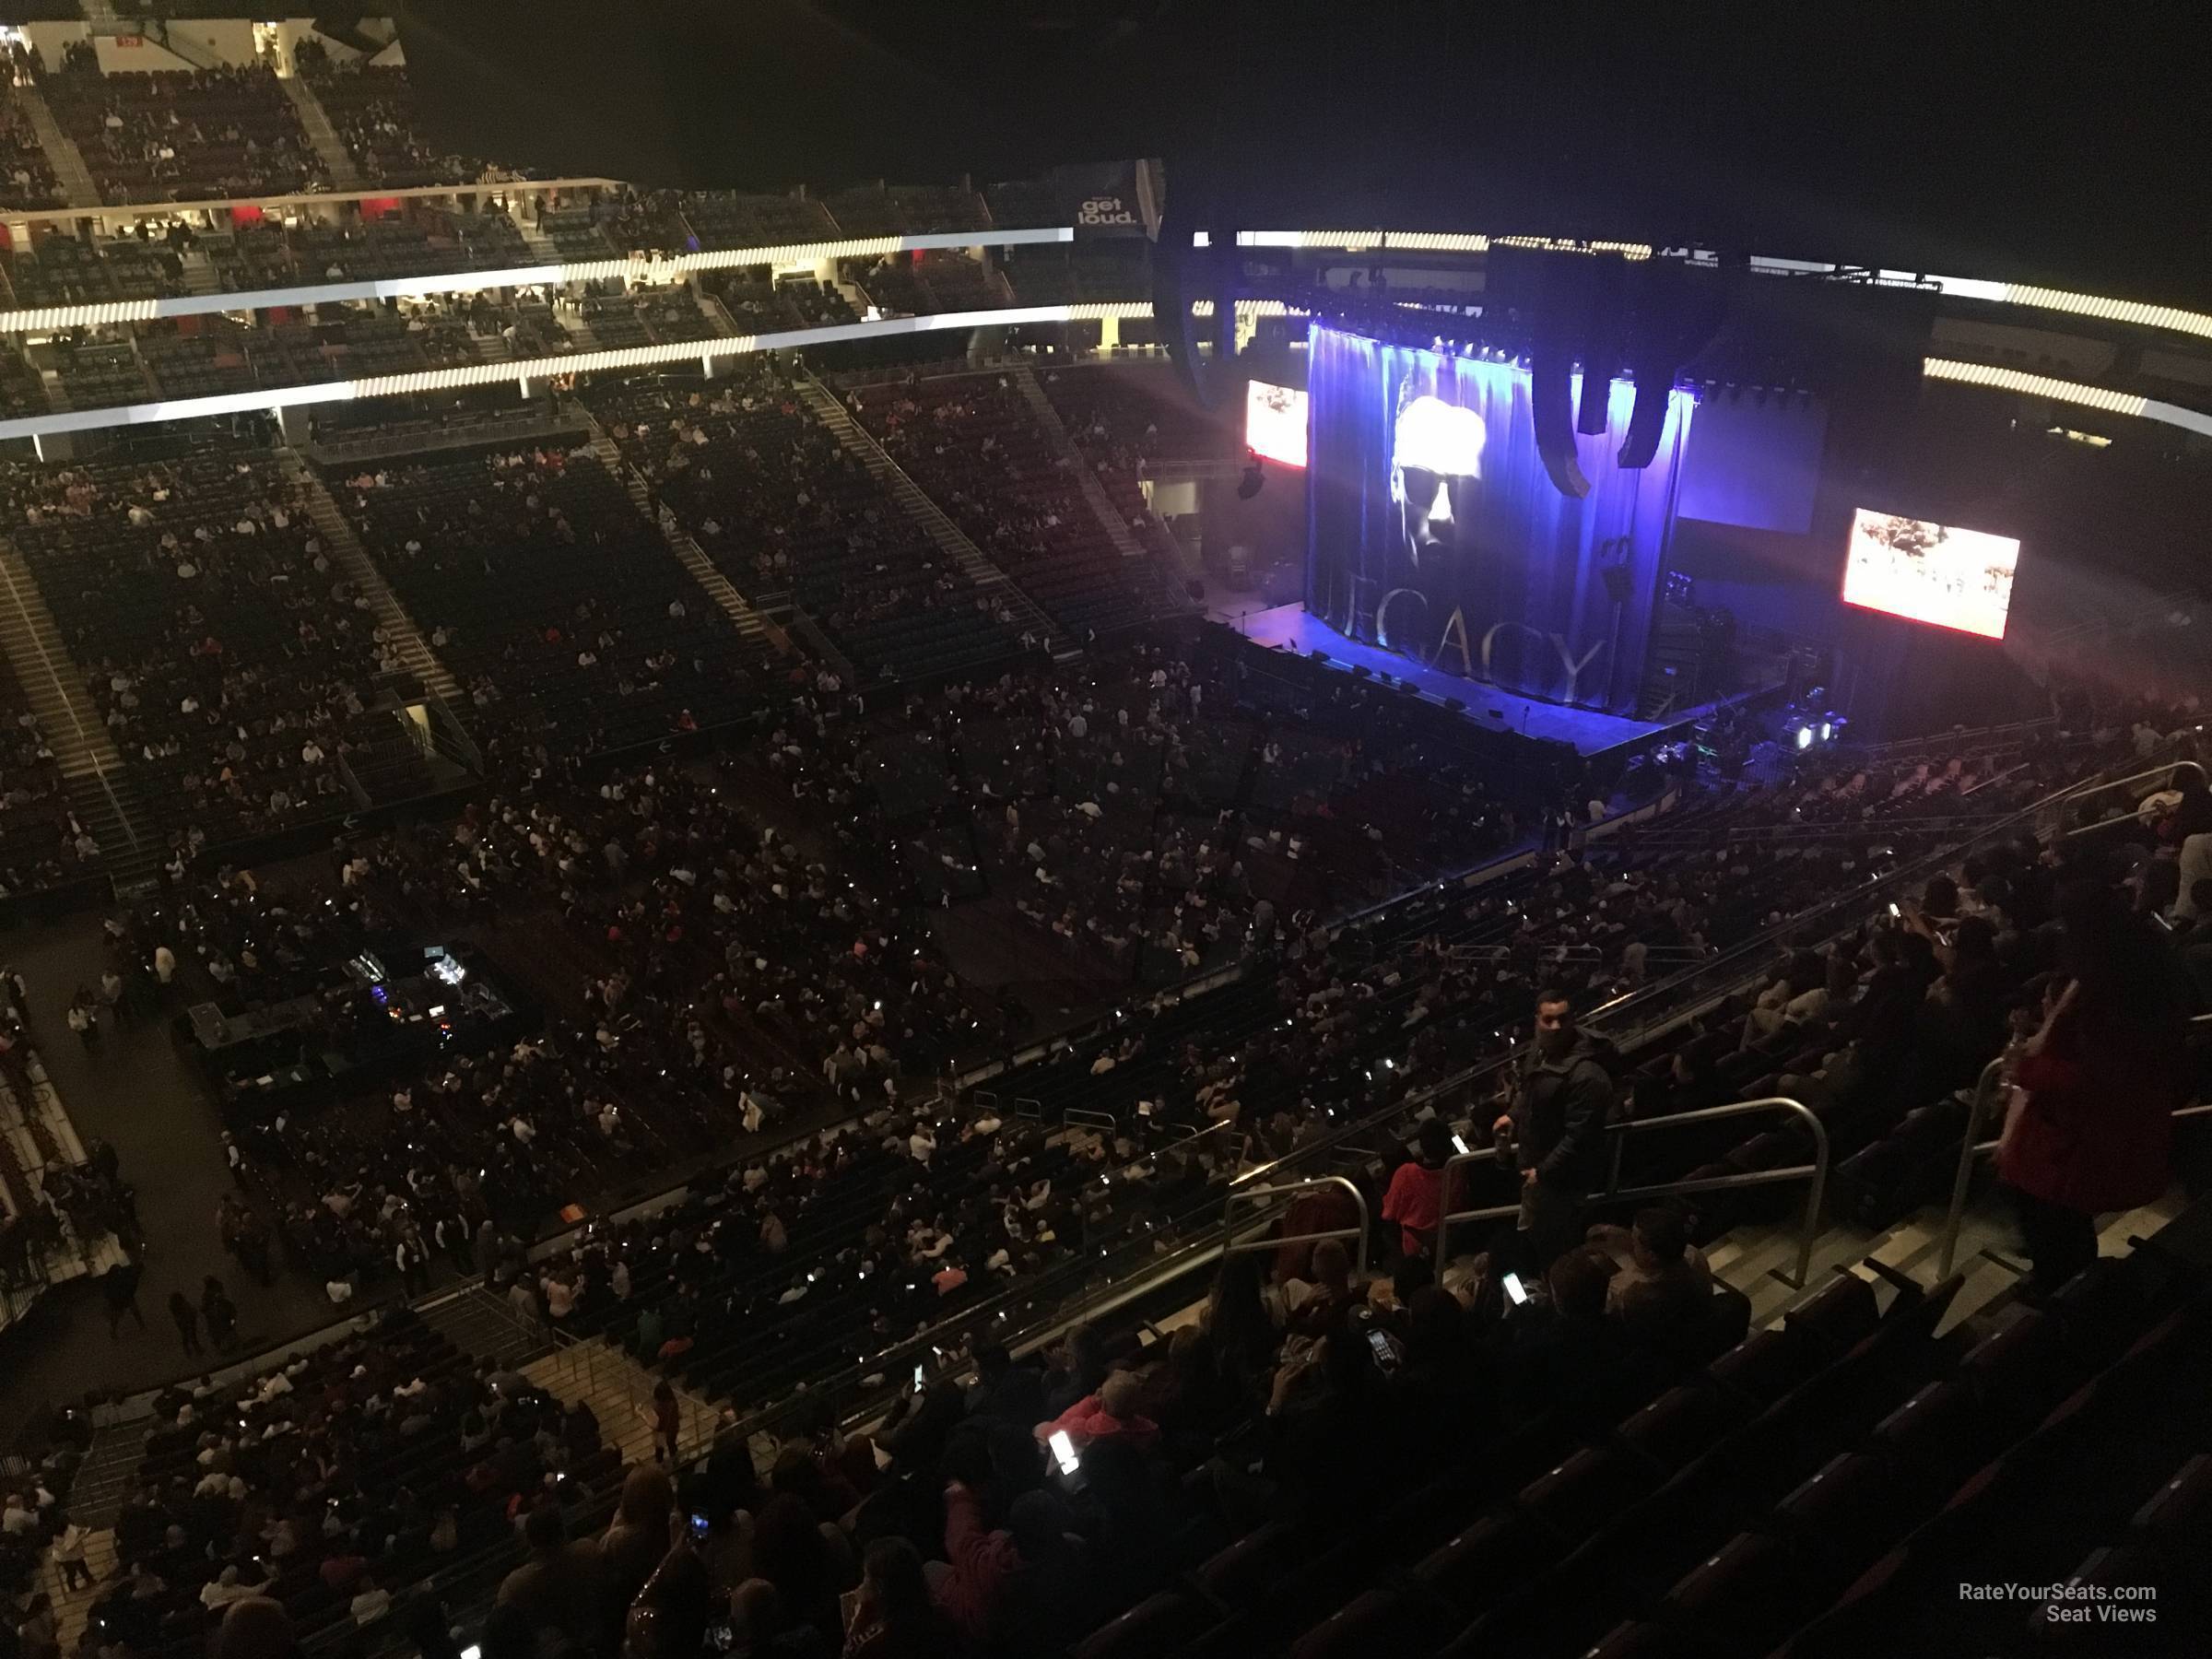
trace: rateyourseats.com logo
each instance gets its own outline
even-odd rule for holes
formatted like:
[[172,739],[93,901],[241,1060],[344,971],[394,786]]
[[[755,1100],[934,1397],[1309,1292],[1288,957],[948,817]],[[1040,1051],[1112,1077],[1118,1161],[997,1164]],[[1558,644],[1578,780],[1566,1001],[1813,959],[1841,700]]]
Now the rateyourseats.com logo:
[[2113,1584],[2072,1581],[2061,1583],[1960,1583],[1959,1593],[1962,1601],[2015,1603],[2036,1606],[2041,1619],[2053,1624],[2145,1625],[2157,1622],[2157,1586],[2148,1584]]

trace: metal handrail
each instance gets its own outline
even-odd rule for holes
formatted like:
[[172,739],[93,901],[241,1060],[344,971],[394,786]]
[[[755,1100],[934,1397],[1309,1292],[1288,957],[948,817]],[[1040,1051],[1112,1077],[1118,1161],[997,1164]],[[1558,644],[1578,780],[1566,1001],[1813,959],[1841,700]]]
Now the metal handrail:
[[2118,779],[2084,782],[2066,786],[2001,818],[1962,841],[1932,849],[1891,871],[1741,942],[1706,962],[1641,988],[1593,1010],[1584,1023],[1661,1007],[1666,998],[1691,990],[1692,983],[1735,965],[1737,973],[1759,971],[1781,943],[1812,944],[1806,931],[1824,918],[1842,912],[1855,919],[1836,932],[1847,932],[1884,891],[1954,865],[1976,841],[2033,824],[2040,818],[2088,794],[2171,776],[2179,766],[2197,767],[2194,761],[2169,759]]
[[[2202,782],[2207,779],[2206,768],[2194,759],[2171,759],[2117,779],[2100,782],[2088,781],[2055,793],[2040,805],[2038,809],[2057,809],[2091,795],[2143,783],[2154,779],[2163,779],[2170,782],[2175,775],[2185,770],[2194,771]],[[2103,828],[2121,819],[2102,819],[2099,824],[2083,828]]]
[[[1944,1227],[1936,1282],[1946,1280],[1952,1271],[1967,1194],[1977,1153],[1977,1135],[1991,1100],[1994,1099],[2006,1058],[2001,1054],[1985,1065],[1979,1076],[1970,1100],[1968,1119],[1963,1131],[1962,1144]],[[1988,1145],[1994,1151],[1995,1141]]]
[[[1668,999],[1689,990],[1693,982],[1705,982],[1698,998],[1714,997],[1771,966],[1773,948],[1779,940],[1794,937],[1815,917],[1850,916],[1854,927],[1885,891],[1952,865],[1961,854],[1967,842],[1935,850],[1816,909],[1703,963],[1599,1006],[1584,1023],[1618,1038],[1653,1033],[1666,1022]],[[1511,1060],[1500,1057],[1482,1061],[1376,1112],[1352,1121],[1309,1146],[1246,1170],[1236,1178],[1239,1183],[1312,1167],[1356,1137],[1404,1119],[1426,1105],[1435,1109],[1479,1091]],[[1997,823],[1994,830],[2005,832],[2066,801],[2098,790],[2170,775],[2176,762],[2170,760],[2115,781],[2080,782],[2057,791]],[[1809,1168],[1795,1173],[1760,1172],[1728,1179],[1722,1184],[1751,1186],[1801,1177]],[[1688,1113],[1650,1121],[1648,1127],[1688,1119]],[[1724,988],[1712,983],[1716,970],[1730,976]],[[1503,1211],[1457,1218],[1492,1218]]]
[[1910,754],[1919,750],[1940,748],[1956,753],[1959,747],[1993,741],[2003,742],[2059,724],[2061,716],[2052,714],[2030,720],[1893,740],[1863,747],[1846,746],[1857,759],[1873,760],[1884,759],[1893,754]]
[[[1794,1289],[1806,1288],[1831,1159],[1827,1128],[1817,1114],[1798,1100],[1786,1097],[1764,1097],[1650,1119],[1633,1119],[1606,1126],[1614,1146],[1605,1189],[1586,1195],[1585,1202],[1652,1198],[1775,1183],[1810,1177],[1811,1184],[1801,1230],[1795,1278],[1784,1278]],[[1816,1155],[1810,1165],[1624,1188],[1619,1185],[1620,1152],[1627,1135],[1676,1128],[1775,1110],[1795,1114],[1812,1130]],[[1453,1223],[1498,1219],[1519,1213],[1519,1203],[1441,1214],[1438,1226],[1438,1257],[1445,1260],[1449,1231]],[[1500,1159],[1500,1147],[1495,1145],[1454,1156],[1445,1163],[1443,1191],[1448,1196],[1455,1167]]]
[[[1286,1244],[1358,1238],[1359,1243],[1355,1270],[1364,1280],[1370,1257],[1371,1211],[1365,1195],[1355,1182],[1343,1175],[1326,1175],[1278,1186],[1241,1188],[1232,1182],[1226,1198],[1223,1216],[1224,1253],[1241,1253],[1262,1250],[1272,1250]],[[1338,1187],[1351,1194],[1360,1218],[1358,1227],[1280,1237],[1265,1237],[1243,1241],[1234,1240],[1231,1215],[1237,1201],[1291,1196],[1302,1192],[1331,1186]]]
[[[1943,1230],[1937,1279],[1947,1278],[1952,1271],[1973,1168],[1978,1158],[1995,1152],[2002,1140],[1978,1141],[1977,1136],[1992,1103],[2002,1091],[1994,1086],[2001,1078],[2006,1056],[2000,1055],[1983,1067],[1972,1095]],[[2212,1102],[2178,1107],[2171,1115],[2177,1120],[2212,1114]],[[2188,1025],[2192,1036],[2212,1034],[2212,1014],[2193,1017]]]

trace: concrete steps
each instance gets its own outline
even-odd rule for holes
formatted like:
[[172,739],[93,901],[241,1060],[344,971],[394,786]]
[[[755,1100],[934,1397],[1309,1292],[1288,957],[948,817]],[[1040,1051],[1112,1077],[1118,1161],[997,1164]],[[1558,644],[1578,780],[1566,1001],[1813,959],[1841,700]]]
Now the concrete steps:
[[297,453],[288,453],[284,464],[287,474],[300,482],[314,524],[331,558],[371,602],[372,612],[389,638],[394,640],[405,665],[425,686],[453,707],[459,706],[460,688],[384,581],[316,470]]
[[523,1320],[501,1297],[479,1284],[471,1284],[417,1306],[415,1311],[429,1327],[464,1351],[501,1370],[524,1371],[531,1362],[552,1351],[555,1343],[549,1331]]
[[1172,535],[1166,538],[1176,549],[1176,569],[1168,570],[1156,560],[1124,519],[1101,483],[1088,455],[1076,443],[1046,392],[1028,365],[1018,365],[1009,370],[1015,383],[1034,415],[1039,425],[1068,464],[1093,514],[1123,558],[1147,561],[1171,612],[1192,610],[1187,584],[1201,574],[1190,569]]
[[[1806,1289],[1794,1288],[1779,1275],[1794,1272],[1800,1233],[1796,1224],[1745,1225],[1733,1229],[1706,1252],[1714,1275],[1750,1298],[1754,1328],[1775,1321],[1786,1309],[1843,1270],[1875,1282],[1880,1276],[1865,1265],[1870,1258],[1932,1288],[1937,1282],[1944,1213],[1931,1205],[1881,1231],[1831,1222],[1817,1236]],[[1945,1316],[1944,1331],[2008,1308],[2025,1277],[2026,1266],[2013,1222],[2001,1206],[1986,1198],[1966,1209],[1954,1269],[1965,1281]],[[2102,1254],[2128,1254],[2131,1238],[2151,1236],[2186,1207],[2187,1198],[2178,1188],[2153,1204],[2111,1218],[2100,1230]]]
[[180,255],[187,292],[194,295],[209,295],[229,291],[211,258],[196,250],[189,250]]
[[622,483],[641,515],[659,530],[670,550],[729,619],[742,638],[768,644],[786,655],[793,649],[787,636],[751,606],[721,572],[670,512],[656,509],[643,478],[630,465],[594,416],[591,418],[592,450],[611,475]]
[[[612,1343],[594,1336],[572,1343],[565,1342],[521,1369],[535,1384],[565,1401],[584,1400],[596,1417],[604,1443],[618,1449],[626,1465],[654,1461],[651,1423],[654,1391],[661,1379]],[[679,1386],[676,1390],[679,1408],[678,1461],[701,1454],[712,1441],[718,1413],[698,1395]]]
[[88,1528],[85,1543],[85,1564],[92,1575],[92,1583],[74,1590],[66,1589],[63,1571],[52,1559],[50,1551],[38,1566],[38,1583],[51,1596],[61,1653],[76,1653],[88,1623],[94,1602],[116,1576],[120,1564],[113,1533],[109,1527],[95,1529]]
[[92,207],[102,204],[103,199],[76,146],[60,125],[44,99],[41,89],[34,84],[20,84],[13,88],[17,107],[23,112],[45,155],[65,202],[72,207]]
[[811,412],[891,495],[900,507],[967,576],[978,590],[1004,603],[1024,628],[1049,641],[1055,661],[1074,660],[1082,654],[1048,614],[975,544],[912,478],[822,383],[810,373],[796,385],[800,397]]
[[83,676],[73,660],[26,561],[13,544],[0,539],[0,644],[55,757],[76,813],[100,844],[108,873],[121,888],[150,877],[159,865],[163,850],[116,747],[93,704]]
[[308,80],[297,76],[280,76],[277,81],[291,101],[302,127],[336,191],[345,192],[364,189],[366,182]]
[[137,1470],[143,1459],[146,1436],[152,1419],[144,1415],[99,1427],[76,1473],[67,1502],[71,1517],[89,1531],[104,1531],[112,1526],[124,1502],[137,1484]]
[[692,290],[700,307],[719,337],[735,337],[744,334],[718,298],[708,292],[703,286],[695,283]]

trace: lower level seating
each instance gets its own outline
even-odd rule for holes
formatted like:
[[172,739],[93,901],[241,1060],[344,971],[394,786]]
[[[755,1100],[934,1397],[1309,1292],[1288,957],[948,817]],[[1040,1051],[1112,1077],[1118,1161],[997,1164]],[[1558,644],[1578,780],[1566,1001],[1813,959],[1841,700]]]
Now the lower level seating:
[[746,645],[589,450],[494,450],[430,457],[333,481],[368,547],[442,659],[465,681],[479,723],[572,750],[615,748],[736,719],[752,712],[766,679],[764,654]]

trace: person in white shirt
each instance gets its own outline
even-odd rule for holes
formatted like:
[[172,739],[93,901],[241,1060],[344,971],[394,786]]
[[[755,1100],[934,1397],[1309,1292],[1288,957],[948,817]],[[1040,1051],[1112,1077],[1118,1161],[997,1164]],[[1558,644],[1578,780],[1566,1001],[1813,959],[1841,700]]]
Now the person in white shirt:
[[382,1618],[388,1613],[391,1604],[391,1595],[371,1579],[365,1579],[350,1604],[350,1613],[356,1627],[365,1627]]

